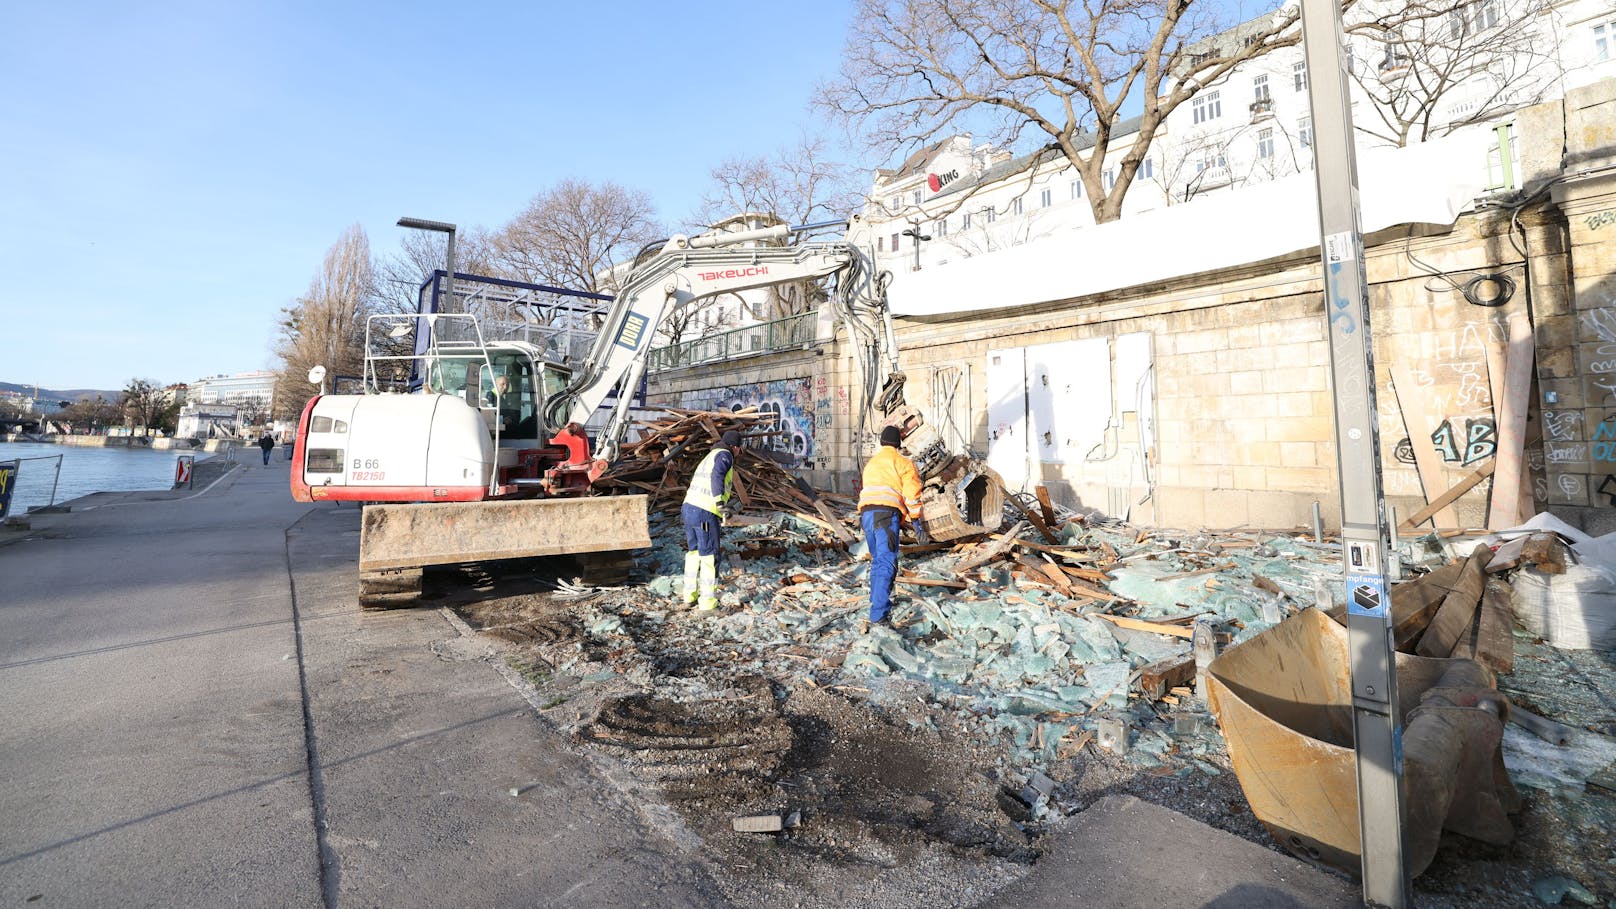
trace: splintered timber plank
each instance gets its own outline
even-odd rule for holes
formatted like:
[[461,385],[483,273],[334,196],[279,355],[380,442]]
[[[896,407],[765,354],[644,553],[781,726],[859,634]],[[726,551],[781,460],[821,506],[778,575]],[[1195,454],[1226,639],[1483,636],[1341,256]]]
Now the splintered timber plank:
[[1495,579],[1488,582],[1482,600],[1476,639],[1475,658],[1493,671],[1506,674],[1513,671],[1513,616],[1508,585]]
[[1457,582],[1468,560],[1450,562],[1417,580],[1392,587],[1392,616],[1396,649],[1406,651],[1409,645],[1423,633],[1443,600]]
[[1180,626],[1170,625],[1103,613],[1085,613],[1088,615],[1108,621],[1121,627],[1188,639],[1193,637],[1193,629]]
[[1465,563],[1457,583],[1444,599],[1418,643],[1416,651],[1419,655],[1431,657],[1448,657],[1470,626],[1481,601],[1485,583],[1485,569],[1492,552],[1485,544],[1478,544],[1471,557]]
[[1148,699],[1162,699],[1171,688],[1187,684],[1195,678],[1196,666],[1192,653],[1181,656],[1166,658],[1141,668],[1138,685],[1141,694]]
[[[1394,389],[1415,458],[1417,470],[1426,499],[1434,504],[1443,485],[1443,462],[1429,436],[1430,429],[1438,419],[1432,412],[1425,391],[1414,378],[1412,368],[1406,363],[1394,358],[1391,367]],[[1457,515],[1450,505],[1442,505],[1434,512],[1436,527],[1457,527]]]
[[1048,489],[1043,485],[1037,485],[1035,489],[1035,494],[1039,502],[1042,516],[1047,525],[1054,526],[1056,522],[1056,517]]
[[1523,310],[1509,316],[1509,337],[1504,377],[1504,393],[1501,401],[1495,401],[1496,421],[1496,458],[1498,467],[1494,482],[1487,526],[1491,529],[1504,529],[1521,523],[1521,474],[1524,469],[1524,445],[1535,341],[1529,318]]

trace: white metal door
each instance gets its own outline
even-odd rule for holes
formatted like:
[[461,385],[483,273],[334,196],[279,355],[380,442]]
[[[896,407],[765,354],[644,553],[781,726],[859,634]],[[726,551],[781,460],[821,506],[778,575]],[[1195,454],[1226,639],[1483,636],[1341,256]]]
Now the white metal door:
[[988,351],[986,371],[988,402],[988,465],[998,472],[1011,492],[1023,490],[1030,476],[1027,422],[1027,397],[1026,352],[1023,347]]

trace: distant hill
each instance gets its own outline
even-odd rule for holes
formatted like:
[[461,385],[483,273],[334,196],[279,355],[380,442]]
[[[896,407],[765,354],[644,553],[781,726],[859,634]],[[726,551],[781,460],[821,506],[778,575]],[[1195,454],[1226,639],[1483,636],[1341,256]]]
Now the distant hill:
[[[63,390],[40,388],[38,392],[38,400],[54,407],[55,402],[64,401],[72,402],[84,397],[94,398],[98,394],[109,400],[116,400],[122,393],[121,389],[112,390],[100,389],[67,389]],[[26,395],[34,395],[34,385],[5,382],[0,382],[0,390],[20,393]]]

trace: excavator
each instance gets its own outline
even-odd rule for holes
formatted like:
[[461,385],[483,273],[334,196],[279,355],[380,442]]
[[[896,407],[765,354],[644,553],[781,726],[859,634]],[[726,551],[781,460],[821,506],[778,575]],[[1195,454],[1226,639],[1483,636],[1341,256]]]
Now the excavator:
[[[574,365],[552,362],[531,342],[487,339],[476,316],[462,312],[370,317],[362,394],[318,394],[305,404],[297,429],[290,484],[297,502],[348,501],[364,503],[360,550],[360,604],[368,609],[407,605],[420,595],[424,569],[431,566],[556,555],[577,557],[587,583],[612,583],[626,576],[633,550],[650,547],[645,495],[588,495],[592,483],[616,457],[632,418],[632,390],[640,388],[653,338],[668,313],[716,295],[829,277],[836,281],[828,302],[848,334],[863,376],[862,422],[873,408],[914,425],[919,416],[904,405],[894,334],[884,295],[885,280],[868,251],[850,240],[860,224],[852,220],[673,237],[642,249],[614,298],[589,353]],[[598,427],[592,459],[569,462],[568,450],[545,441],[570,424]],[[376,355],[375,335],[398,337],[413,328],[429,337],[413,356]],[[408,359],[414,379],[409,393],[394,392],[381,377]],[[842,226],[845,237],[780,244],[796,234]]]

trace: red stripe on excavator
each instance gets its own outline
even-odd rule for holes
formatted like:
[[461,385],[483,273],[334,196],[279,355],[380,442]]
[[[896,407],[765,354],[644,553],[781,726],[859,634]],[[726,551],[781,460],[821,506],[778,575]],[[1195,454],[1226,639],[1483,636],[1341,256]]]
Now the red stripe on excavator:
[[313,408],[322,395],[315,395],[308,400],[300,416],[294,442],[294,451],[290,472],[290,484],[293,501],[304,502],[313,501],[310,488],[303,480],[303,468],[306,462],[306,441]]

